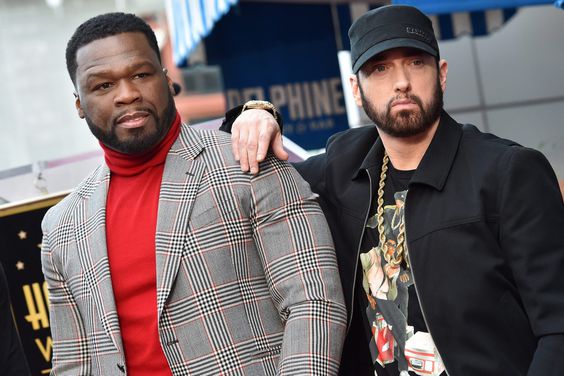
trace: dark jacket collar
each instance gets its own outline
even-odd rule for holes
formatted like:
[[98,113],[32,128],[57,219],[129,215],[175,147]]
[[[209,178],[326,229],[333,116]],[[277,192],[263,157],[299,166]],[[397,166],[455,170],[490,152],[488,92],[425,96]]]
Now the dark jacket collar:
[[[435,134],[417,169],[412,178],[410,184],[417,183],[425,184],[433,187],[438,190],[442,190],[449,173],[457,151],[462,133],[462,129],[459,124],[444,111],[443,111]],[[381,139],[378,137],[368,152],[360,167],[353,175],[353,179],[357,178],[360,171],[372,168],[381,168],[381,162],[383,157],[384,149]]]
[[438,190],[442,190],[449,174],[457,152],[462,134],[462,129],[459,124],[443,110],[437,130],[431,142],[409,184],[420,183],[425,184],[433,187]]
[[353,179],[356,179],[361,171],[367,170],[373,168],[380,169],[384,153],[384,147],[380,137],[379,138],[376,130],[376,126],[373,126],[374,130],[376,134],[375,140],[373,144],[369,150],[359,168],[354,173],[352,176]]

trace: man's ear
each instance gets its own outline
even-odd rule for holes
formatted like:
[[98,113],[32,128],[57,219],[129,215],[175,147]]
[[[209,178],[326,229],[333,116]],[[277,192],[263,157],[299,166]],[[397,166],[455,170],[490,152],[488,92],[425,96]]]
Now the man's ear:
[[359,84],[357,75],[353,74],[349,75],[349,80],[351,87],[354,99],[357,106],[362,107],[362,101],[361,97]]
[[448,69],[448,64],[446,60],[442,59],[439,62],[439,80],[443,93],[445,92],[446,88]]
[[167,85],[169,89],[169,92],[174,96],[177,94],[172,80],[168,74],[168,69],[164,68],[162,70],[164,75],[165,75],[167,81]]
[[81,106],[81,102],[79,97],[77,93],[73,93],[75,97],[75,106],[77,110],[78,116],[82,119],[86,118],[85,117],[85,114]]

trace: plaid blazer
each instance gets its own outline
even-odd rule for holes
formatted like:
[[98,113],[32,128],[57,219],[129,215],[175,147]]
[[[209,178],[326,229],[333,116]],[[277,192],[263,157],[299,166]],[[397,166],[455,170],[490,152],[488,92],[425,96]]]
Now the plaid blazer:
[[[346,314],[332,240],[324,217],[309,187],[289,164],[269,157],[262,165],[258,176],[242,173],[232,154],[229,135],[220,132],[196,130],[183,125],[181,133],[167,156],[160,193],[156,236],[157,300],[160,341],[173,375],[337,375],[346,326]],[[47,213],[42,223],[43,233],[42,265],[50,296],[50,314],[54,350],[52,375],[122,375],[127,373],[118,320],[111,283],[105,236],[105,203],[111,173],[103,164],[80,184],[78,188]]]

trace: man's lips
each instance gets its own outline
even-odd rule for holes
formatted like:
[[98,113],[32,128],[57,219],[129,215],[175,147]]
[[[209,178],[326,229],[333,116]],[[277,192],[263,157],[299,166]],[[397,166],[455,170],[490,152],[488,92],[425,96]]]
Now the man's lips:
[[406,98],[407,99],[401,99],[395,100],[391,103],[391,107],[399,106],[416,105],[418,104],[414,101]]
[[136,128],[143,126],[146,122],[150,114],[145,111],[136,111],[129,113],[125,114],[117,118],[116,123],[120,127],[129,129]]

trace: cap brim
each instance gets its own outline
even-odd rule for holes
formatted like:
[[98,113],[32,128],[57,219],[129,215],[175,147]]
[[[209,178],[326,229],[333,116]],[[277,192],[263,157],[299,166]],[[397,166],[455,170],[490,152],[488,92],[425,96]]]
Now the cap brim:
[[423,42],[417,40],[405,38],[397,38],[395,39],[387,40],[376,44],[363,53],[356,61],[353,66],[353,73],[356,74],[363,64],[376,55],[380,53],[390,49],[402,47],[411,48],[415,48],[423,51],[432,55],[433,56],[438,57],[438,53],[431,47],[427,44]]

